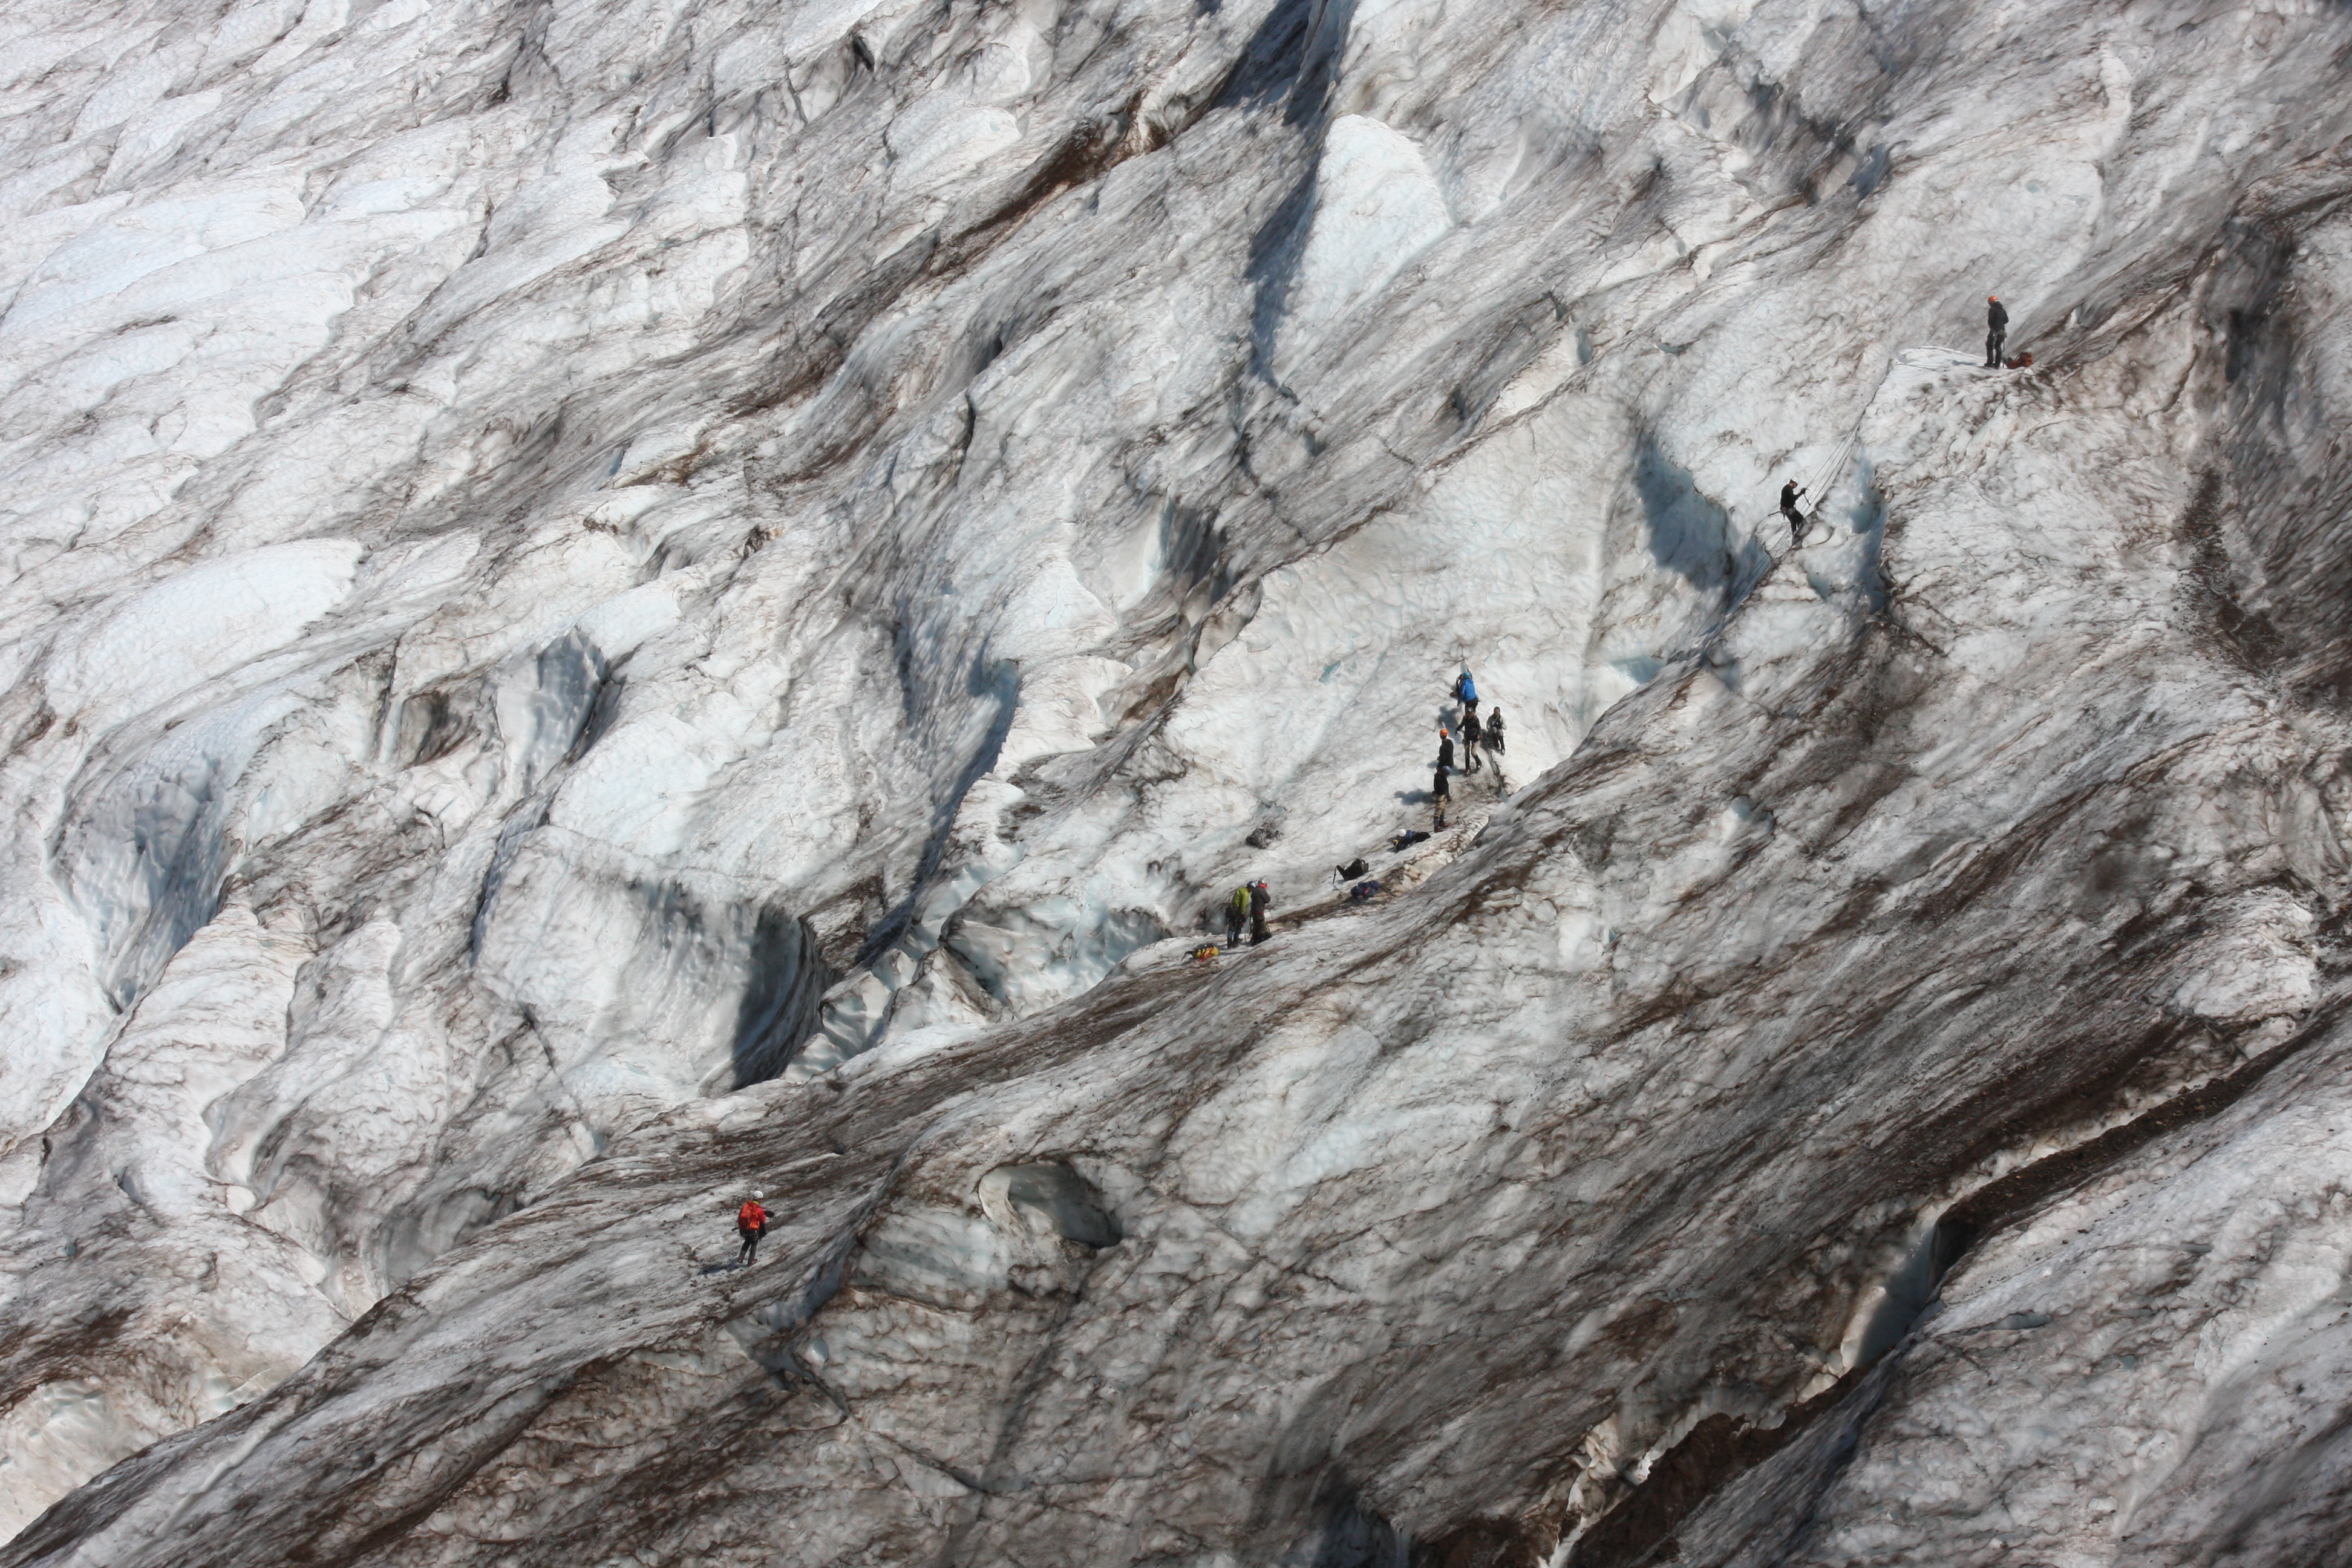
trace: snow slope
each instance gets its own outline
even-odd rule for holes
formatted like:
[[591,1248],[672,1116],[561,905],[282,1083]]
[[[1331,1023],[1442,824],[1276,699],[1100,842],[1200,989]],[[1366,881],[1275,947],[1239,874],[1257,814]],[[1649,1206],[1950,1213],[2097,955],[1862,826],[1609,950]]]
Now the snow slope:
[[[2345,909],[2352,22],[2340,6],[1584,0],[1555,8],[1365,0],[1017,4],[258,0],[13,10],[2,56],[0,787],[9,806],[0,955],[0,1562],[535,1563],[2296,1563],[2346,1561]],[[1510,718],[1504,769],[1455,781],[1456,827],[1399,856],[1462,667]],[[1239,879],[1274,886],[1277,940],[1195,966],[1184,954]],[[734,1271],[728,1215],[755,1187],[779,1216],[758,1267]],[[1997,290],[2032,372],[1981,369],[1975,322]],[[1790,475],[1821,500],[1801,550],[1771,509]],[[1388,891],[1345,908],[1330,869],[1362,854]]]

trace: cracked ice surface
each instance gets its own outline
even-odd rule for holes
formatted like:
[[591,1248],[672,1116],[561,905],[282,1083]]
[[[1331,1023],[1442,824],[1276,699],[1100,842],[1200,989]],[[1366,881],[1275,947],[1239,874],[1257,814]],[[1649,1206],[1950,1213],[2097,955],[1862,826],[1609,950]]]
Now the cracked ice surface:
[[[2352,171],[2341,8],[1745,3],[933,5],[248,3],[16,7],[0,21],[0,784],[9,806],[0,932],[0,1519],[11,1562],[1537,1563],[2330,1562],[2345,1530],[2342,953]],[[1456,829],[1397,857],[1461,666],[1510,717],[1504,771],[1455,781]],[[1260,875],[1276,890],[1277,940],[1193,967],[1182,956],[1226,889]],[[779,1218],[756,1269],[726,1271],[728,1211],[761,1185]],[[1998,288],[2033,373],[1983,373],[1973,323]],[[1770,510],[1790,474],[1822,500],[1802,550]],[[1390,892],[1343,909],[1330,868],[1364,853]]]

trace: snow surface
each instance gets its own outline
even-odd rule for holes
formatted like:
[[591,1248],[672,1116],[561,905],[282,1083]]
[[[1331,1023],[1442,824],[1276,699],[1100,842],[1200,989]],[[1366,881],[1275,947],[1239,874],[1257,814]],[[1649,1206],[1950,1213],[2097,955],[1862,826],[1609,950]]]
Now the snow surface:
[[[2352,22],[2341,6],[1679,0],[1463,7],[1432,0],[1128,0],[1098,5],[279,0],[71,8],[38,0],[0,16],[0,796],[8,804],[0,953],[0,1563],[2278,1563],[2341,1560],[2352,1348],[2343,1235],[2352,1152],[2343,1005],[2352,363]],[[1430,757],[1464,667],[1509,733],[1431,840]],[[1276,940],[1192,961],[1234,884],[1265,878]],[[730,1215],[757,1187],[777,1216],[757,1268],[735,1270]],[[1978,321],[1998,290],[2032,372],[1982,369]],[[1773,508],[1791,476],[1819,508],[1800,548]],[[1333,868],[1362,855],[1384,891],[1347,902]]]

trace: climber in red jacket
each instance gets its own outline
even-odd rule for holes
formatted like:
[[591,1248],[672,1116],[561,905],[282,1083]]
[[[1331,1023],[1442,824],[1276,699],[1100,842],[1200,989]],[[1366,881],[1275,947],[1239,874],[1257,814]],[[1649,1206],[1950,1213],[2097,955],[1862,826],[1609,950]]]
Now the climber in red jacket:
[[764,1194],[756,1192],[740,1207],[738,1215],[738,1227],[741,1241],[737,1268],[748,1267],[753,1262],[759,1240],[767,1226],[768,1215],[761,1203]]

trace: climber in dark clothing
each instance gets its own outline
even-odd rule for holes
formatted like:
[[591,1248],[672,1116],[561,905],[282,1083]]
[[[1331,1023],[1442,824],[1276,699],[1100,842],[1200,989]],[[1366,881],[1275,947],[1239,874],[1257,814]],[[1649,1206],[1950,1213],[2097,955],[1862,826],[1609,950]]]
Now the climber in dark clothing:
[[1446,825],[1446,814],[1450,800],[1450,786],[1447,770],[1442,765],[1435,770],[1431,791],[1433,807],[1433,831],[1443,831]]
[[1490,761],[1499,783],[1501,773],[1501,758],[1505,752],[1505,728],[1503,712],[1497,706],[1486,721],[1484,730],[1484,744],[1493,755]]
[[748,1267],[754,1261],[757,1245],[767,1226],[768,1215],[762,1205],[763,1194],[756,1193],[739,1208],[738,1226],[740,1244],[737,1264],[738,1268]]
[[1989,296],[1987,350],[1986,368],[2000,368],[2002,364],[2002,347],[2009,318],[2007,312],[1996,296]]
[[1482,742],[1482,727],[1478,717],[1475,710],[1466,715],[1463,727],[1464,732],[1463,754],[1464,771],[1467,773],[1475,773],[1478,769],[1480,761],[1479,751]]
[[1266,924],[1266,915],[1271,907],[1270,892],[1264,879],[1249,884],[1250,901],[1249,906],[1250,939],[1252,946],[1266,941],[1269,934]]
[[1797,504],[1798,499],[1806,492],[1792,478],[1785,483],[1780,494],[1780,510],[1790,524],[1792,534],[1792,545],[1801,544],[1807,531],[1807,523]]
[[1454,766],[1455,753],[1454,744],[1449,731],[1441,725],[1440,731],[1441,741],[1436,765],[1441,777],[1452,773]]

